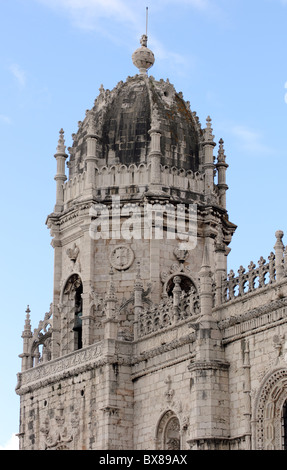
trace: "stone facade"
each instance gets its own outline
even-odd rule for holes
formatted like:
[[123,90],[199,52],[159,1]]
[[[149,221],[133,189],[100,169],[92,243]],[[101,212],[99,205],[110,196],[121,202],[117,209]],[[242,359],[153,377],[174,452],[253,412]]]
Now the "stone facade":
[[[216,145],[209,116],[204,129],[190,106],[168,81],[157,81],[146,73],[155,60],[144,37],[133,59],[140,73],[120,83],[111,91],[101,88],[98,98],[73,137],[73,145],[67,154],[62,129],[55,157],[57,163],[55,208],[47,219],[54,250],[54,293],[50,309],[37,328],[32,331],[28,306],[23,334],[22,370],[18,375],[16,391],[20,398],[20,448],[24,450],[52,449],[147,450],[188,450],[287,449],[287,252],[283,244],[283,232],[277,231],[274,250],[267,259],[227,274],[229,246],[236,227],[229,219],[226,207],[226,160],[222,138],[216,156],[214,150]],[[175,222],[184,220],[184,235]],[[66,161],[69,169],[68,179],[65,171]]]

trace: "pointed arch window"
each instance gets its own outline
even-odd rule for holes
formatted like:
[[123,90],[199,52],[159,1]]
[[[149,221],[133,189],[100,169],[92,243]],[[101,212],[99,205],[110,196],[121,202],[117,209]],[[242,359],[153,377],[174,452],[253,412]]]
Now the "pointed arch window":
[[73,330],[75,333],[75,349],[81,349],[82,347],[82,295],[83,291],[82,282],[79,287],[76,288],[75,295],[75,306],[74,325]]
[[82,348],[82,321],[83,303],[82,299],[83,289],[83,285],[81,279],[78,274],[73,274],[67,281],[63,292],[62,303],[63,304],[62,311],[62,348],[63,354],[69,353]]
[[164,414],[159,423],[156,434],[157,450],[181,450],[181,438],[180,423],[178,418],[173,411],[169,410]]

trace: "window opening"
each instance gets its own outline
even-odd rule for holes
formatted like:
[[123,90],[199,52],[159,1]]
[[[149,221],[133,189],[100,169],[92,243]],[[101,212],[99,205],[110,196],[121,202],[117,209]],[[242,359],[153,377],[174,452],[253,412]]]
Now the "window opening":
[[73,331],[75,332],[75,345],[76,349],[81,349],[82,347],[82,295],[83,291],[82,284],[76,289],[75,298],[75,314]]

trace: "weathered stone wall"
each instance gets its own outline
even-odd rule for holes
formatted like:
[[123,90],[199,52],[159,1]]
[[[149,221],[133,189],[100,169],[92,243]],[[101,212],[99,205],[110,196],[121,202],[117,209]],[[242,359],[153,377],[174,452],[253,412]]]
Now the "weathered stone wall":
[[[230,363],[229,378],[230,408],[230,437],[235,438],[246,435],[250,437],[245,442],[246,447],[259,448],[258,432],[258,410],[257,401],[266,376],[271,374],[280,367],[287,372],[287,366],[285,352],[285,339],[287,335],[287,314],[285,294],[281,295],[286,288],[286,281],[282,281],[272,288],[260,290],[255,294],[247,294],[246,302],[233,301],[223,311],[229,319],[223,322],[226,327],[223,340],[226,360]],[[282,408],[276,418],[281,428],[281,434],[273,444],[278,449],[282,448]],[[267,435],[265,430],[264,440],[266,447]],[[276,394],[274,394],[273,403],[277,402]],[[262,408],[265,419],[267,411]],[[237,311],[237,316],[233,315]],[[276,420],[274,415],[272,419]]]
[[76,449],[133,449],[133,389],[130,376],[129,357],[130,352],[129,345],[121,344],[115,349],[114,341],[108,341],[64,357],[38,366],[23,374],[21,384],[21,406],[20,439],[21,449],[57,449],[61,448]]

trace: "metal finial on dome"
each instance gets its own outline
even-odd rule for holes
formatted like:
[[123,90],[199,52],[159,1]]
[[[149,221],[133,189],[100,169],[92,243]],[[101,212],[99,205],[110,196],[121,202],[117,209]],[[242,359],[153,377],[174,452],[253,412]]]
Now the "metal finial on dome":
[[147,34],[148,14],[148,8],[146,8],[147,13],[146,28],[146,34],[142,35],[141,39],[140,40],[141,47],[136,50],[133,54],[132,57],[133,63],[139,70],[140,74],[146,75],[148,70],[152,67],[155,61],[155,58],[153,53],[147,46],[147,42],[148,38]]

